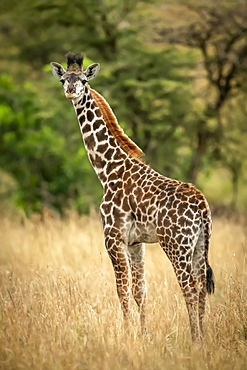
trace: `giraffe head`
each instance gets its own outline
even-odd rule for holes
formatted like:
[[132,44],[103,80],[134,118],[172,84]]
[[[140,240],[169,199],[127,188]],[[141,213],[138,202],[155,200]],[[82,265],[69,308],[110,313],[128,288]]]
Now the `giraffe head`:
[[66,55],[67,59],[67,67],[66,71],[59,63],[54,62],[50,63],[53,75],[58,78],[59,78],[64,88],[64,92],[67,99],[73,100],[82,97],[85,91],[85,86],[87,82],[97,76],[100,67],[101,66],[97,63],[90,65],[84,72],[82,67],[83,57],[79,54],[69,53]]

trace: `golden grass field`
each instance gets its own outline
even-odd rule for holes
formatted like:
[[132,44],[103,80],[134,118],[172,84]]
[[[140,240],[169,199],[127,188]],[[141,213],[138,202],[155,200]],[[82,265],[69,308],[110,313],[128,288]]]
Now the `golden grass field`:
[[205,323],[207,330],[202,350],[191,343],[188,319],[185,304],[168,259],[158,245],[148,245],[146,256],[146,273],[148,288],[148,298],[147,319],[148,334],[143,337],[140,333],[139,321],[135,304],[131,302],[133,321],[133,328],[127,334],[122,327],[122,317],[116,292],[112,266],[103,245],[102,228],[97,215],[93,214],[89,217],[81,217],[71,214],[65,221],[48,214],[42,221],[38,216],[20,222],[7,217],[0,220],[0,277],[1,281],[0,300],[0,369],[42,369],[46,370],[69,369],[117,369],[230,369],[247,369],[247,312],[246,297],[247,271],[246,267],[247,235],[246,225],[223,219],[215,219],[210,254],[210,263],[214,270],[216,281],[216,293],[208,298],[207,313]]

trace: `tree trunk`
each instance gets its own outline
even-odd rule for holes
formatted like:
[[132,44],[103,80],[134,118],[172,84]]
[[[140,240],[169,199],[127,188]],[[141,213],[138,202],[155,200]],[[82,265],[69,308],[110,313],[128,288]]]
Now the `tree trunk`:
[[206,122],[201,122],[200,127],[200,128],[197,133],[197,143],[195,151],[193,156],[192,157],[190,166],[188,172],[188,181],[195,183],[197,178],[201,161],[207,147],[208,136],[207,132],[205,128]]

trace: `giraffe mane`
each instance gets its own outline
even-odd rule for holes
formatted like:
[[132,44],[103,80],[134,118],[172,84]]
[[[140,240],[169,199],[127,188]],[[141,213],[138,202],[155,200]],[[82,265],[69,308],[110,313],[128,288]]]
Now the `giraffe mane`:
[[124,151],[131,156],[137,158],[144,156],[144,154],[142,150],[125,134],[123,130],[119,125],[117,120],[109,105],[106,101],[100,94],[90,87],[89,87],[91,94],[93,98],[97,104],[102,114],[107,126],[112,134],[116,139],[119,144]]

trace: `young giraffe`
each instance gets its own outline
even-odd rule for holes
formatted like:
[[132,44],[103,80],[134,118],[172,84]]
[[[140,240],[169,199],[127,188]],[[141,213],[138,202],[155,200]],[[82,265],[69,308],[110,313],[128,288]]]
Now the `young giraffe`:
[[118,124],[116,118],[108,104],[101,95],[91,88],[87,83],[96,76],[100,68],[100,64],[92,64],[83,72],[82,65],[83,57],[79,54],[68,53],[67,58],[67,71],[59,63],[51,63],[52,72],[63,84],[66,98],[72,100],[78,119],[83,139],[89,158],[96,173],[104,188],[104,196],[100,207],[105,239],[105,246],[112,262],[116,278],[117,291],[125,320],[128,322],[130,293],[129,270],[132,276],[132,293],[139,308],[142,331],[145,331],[145,321],[146,287],[144,269],[145,243],[154,243],[158,241],[171,262],[186,302],[190,321],[192,339],[198,342],[202,336],[202,321],[205,310],[206,293],[213,293],[214,289],[213,273],[208,261],[208,253],[211,230],[211,218],[208,204],[203,194],[192,185],[178,181],[162,176],[139,159],[144,153],[126,136]]

